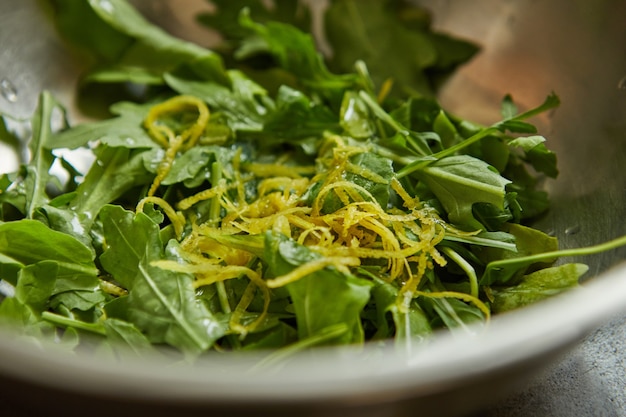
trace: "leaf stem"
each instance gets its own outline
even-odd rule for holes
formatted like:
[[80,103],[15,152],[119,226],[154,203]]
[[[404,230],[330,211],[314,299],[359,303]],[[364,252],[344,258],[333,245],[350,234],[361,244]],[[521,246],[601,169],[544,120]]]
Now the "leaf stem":
[[418,160],[413,163],[406,166],[397,173],[397,177],[400,178],[411,174],[424,168],[433,162],[456,153],[466,147],[471,145],[476,142],[489,135],[498,132],[497,128],[493,126],[483,129],[461,142],[458,143],[450,147],[431,155],[431,158]]
[[348,331],[347,325],[343,323],[326,327],[315,334],[305,339],[302,339],[292,344],[278,350],[268,355],[252,368],[257,369],[271,366],[293,355],[310,347],[321,344],[336,338],[342,335]]
[[57,314],[46,311],[42,313],[42,319],[63,327],[70,327],[78,329],[105,336],[106,334],[104,327],[99,323],[89,323],[81,321],[67,317]]
[[458,253],[451,248],[446,246],[444,246],[439,249],[444,253],[460,267],[465,272],[469,279],[470,287],[470,294],[474,297],[478,298],[479,294],[478,279],[474,267]]
[[572,256],[592,255],[618,248],[622,246],[626,246],[626,235],[618,238],[596,245],[579,248],[558,250],[514,258],[492,261],[487,265],[483,275],[483,279],[493,271],[507,267],[523,266],[525,264],[531,264],[537,262],[550,260],[561,257]]

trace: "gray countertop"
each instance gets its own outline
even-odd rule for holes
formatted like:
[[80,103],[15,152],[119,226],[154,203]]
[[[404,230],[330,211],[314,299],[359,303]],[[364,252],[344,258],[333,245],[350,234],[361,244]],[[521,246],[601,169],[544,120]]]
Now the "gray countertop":
[[583,417],[626,417],[626,316],[620,316],[591,334],[561,359],[531,381],[525,389],[488,410],[473,417],[568,417],[572,416]]

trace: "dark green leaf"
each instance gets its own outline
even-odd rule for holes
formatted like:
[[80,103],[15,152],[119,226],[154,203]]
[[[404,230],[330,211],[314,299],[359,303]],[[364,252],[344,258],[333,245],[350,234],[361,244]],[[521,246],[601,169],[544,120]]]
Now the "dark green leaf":
[[221,337],[224,331],[204,306],[197,301],[192,286],[192,275],[164,270],[151,264],[155,261],[173,257],[173,248],[165,254],[159,236],[159,228],[151,219],[142,213],[134,214],[116,206],[105,206],[100,214],[108,247],[101,257],[102,266],[130,291],[126,301],[128,319],[154,343],[166,343],[192,353],[199,353],[209,348],[217,338]]
[[41,314],[48,306],[48,301],[55,287],[57,277],[59,273],[59,263],[52,261],[40,261],[40,262],[26,266],[20,272],[17,284],[15,290],[15,297],[22,303],[30,307],[35,314]]
[[[294,282],[287,284],[286,288],[291,296],[296,315],[298,335],[300,339],[311,337],[328,327],[341,324],[345,325],[349,331],[341,334],[336,343],[353,343],[362,342],[364,338],[360,320],[360,313],[369,300],[371,283],[351,275],[346,275],[331,267],[327,267],[304,277]],[[283,235],[268,232],[266,236],[264,257],[273,276],[283,275],[306,262],[321,258],[318,254],[288,238]]]
[[144,167],[141,153],[134,153],[126,148],[116,148],[101,146],[95,151],[97,158],[77,190],[77,195],[71,204],[71,209],[83,216],[86,224],[90,224],[104,205],[114,201],[133,186],[147,183],[152,180],[153,175],[147,172]]
[[[67,278],[74,277],[95,277],[98,272],[94,264],[94,256],[91,250],[78,240],[64,233],[52,230],[47,227],[39,221],[24,219],[24,220],[0,224],[0,253],[26,265],[34,264],[43,261],[57,261],[59,268],[58,276]],[[33,250],[35,246],[37,250]]]
[[509,142],[509,146],[522,148],[525,153],[526,158],[536,171],[544,173],[550,177],[555,178],[558,174],[556,155],[555,153],[547,149],[545,145],[545,138],[542,136],[531,136],[527,137],[519,137]]
[[450,222],[459,225],[479,229],[484,228],[473,216],[472,209],[474,203],[489,203],[501,209],[504,207],[505,187],[510,181],[499,175],[497,171],[481,160],[465,155],[442,158],[416,173],[417,177],[423,181],[437,197],[446,210]]
[[50,169],[55,159],[54,155],[46,148],[50,144],[53,131],[52,123],[55,116],[55,111],[60,111],[62,115],[64,110],[47,91],[40,94],[38,105],[32,120],[32,135],[29,145],[31,156],[30,162],[26,167],[26,177],[24,181],[26,200],[26,217],[32,218],[34,211],[39,207],[45,204],[49,201],[49,197],[46,191],[46,187],[54,179],[50,174]]
[[361,0],[337,0],[332,2],[326,16],[325,24],[326,34],[334,52],[329,64],[337,71],[344,72],[351,71],[357,60],[363,60],[367,65],[376,86],[380,87],[385,79],[392,79],[397,86],[399,91],[412,93],[431,94],[434,86],[425,70],[432,69],[448,69],[468,59],[476,52],[477,48],[466,42],[457,41],[438,35],[432,36],[426,14],[417,22],[406,17],[416,15],[415,6],[411,6],[411,12],[404,14],[409,8],[406,2],[398,1]]
[[152,350],[152,346],[149,340],[132,324],[125,321],[113,318],[109,318],[103,321],[104,329],[106,335],[113,348],[124,349],[121,353],[131,352],[137,355],[144,355]]
[[68,148],[72,149],[87,145],[93,142],[99,141],[112,147],[139,148],[150,148],[159,146],[150,137],[143,127],[143,122],[152,104],[146,105],[139,105],[127,102],[120,102],[111,107],[111,111],[116,117],[100,121],[94,121],[77,125],[56,134],[52,138],[47,146],[57,148]]
[[59,29],[63,35],[82,47],[96,60],[98,66],[86,80],[100,82],[120,82],[163,83],[162,74],[184,67],[192,71],[196,76],[226,82],[221,58],[212,51],[174,37],[146,20],[128,3],[122,0],[109,0],[105,2],[76,2],[69,0],[54,0],[56,18]]
[[[517,250],[516,252],[494,248],[485,248],[481,251],[479,256],[485,264],[497,260],[504,260],[518,258],[536,254],[556,251],[558,248],[558,242],[556,238],[548,235],[536,229],[517,224],[507,224],[506,231],[515,237]],[[495,283],[504,284],[508,282],[512,282],[521,275],[525,273],[532,262],[521,265],[514,264],[509,267],[491,271],[481,279],[481,284],[490,285]]]
[[311,35],[300,31],[292,26],[278,22],[269,22],[265,25],[254,22],[245,9],[240,16],[240,24],[252,33],[241,45],[234,57],[240,59],[246,59],[261,54],[270,54],[276,61],[278,66],[295,75],[296,79],[304,88],[314,91],[331,102],[337,109],[343,96],[344,90],[355,85],[356,79],[355,75],[334,75],[327,68],[322,57],[317,50]]

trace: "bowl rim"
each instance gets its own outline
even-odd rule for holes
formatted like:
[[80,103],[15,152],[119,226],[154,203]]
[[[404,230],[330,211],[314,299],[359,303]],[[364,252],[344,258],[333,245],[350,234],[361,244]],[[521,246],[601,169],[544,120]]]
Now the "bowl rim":
[[502,371],[517,364],[571,347],[585,335],[616,315],[626,312],[626,262],[612,268],[577,288],[527,307],[494,317],[486,327],[471,327],[472,332],[436,334],[423,343],[414,343],[410,351],[400,351],[388,346],[382,348],[372,343],[362,347],[318,348],[313,355],[299,354],[278,368],[251,370],[251,365],[260,358],[259,353],[210,356],[193,363],[168,364],[152,356],[112,359],[73,354],[47,342],[35,344],[11,336],[12,330],[0,328],[0,373],[21,380],[78,394],[115,396],[119,398],[162,401],[179,400],[203,404],[234,401],[264,403],[299,402],[323,399],[330,400],[357,396],[361,397],[387,395],[395,398],[427,394],[457,386],[467,379]]

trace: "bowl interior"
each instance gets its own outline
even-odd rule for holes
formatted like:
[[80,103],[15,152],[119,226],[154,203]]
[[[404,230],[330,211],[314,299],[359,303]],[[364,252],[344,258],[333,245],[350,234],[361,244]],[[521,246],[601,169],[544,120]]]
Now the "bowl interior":
[[[215,404],[219,402],[290,403],[301,401],[335,400],[334,404],[389,402],[401,398],[432,398],[437,393],[457,393],[458,387],[494,387],[502,373],[510,375],[511,383],[526,370],[535,369],[612,315],[626,310],[626,267],[619,264],[626,256],[624,248],[579,259],[590,266],[585,289],[494,319],[490,326],[470,334],[437,336],[433,340],[396,351],[369,346],[362,350],[334,349],[296,357],[280,369],[249,371],[255,356],[209,359],[196,366],[169,367],[153,358],[116,362],[70,357],[51,348],[42,357],[39,348],[3,334],[0,340],[0,373],[43,385],[56,386],[68,391],[149,400],[184,400],[199,404]],[[551,210],[536,226],[558,237],[563,249],[595,244],[626,234],[626,179],[622,161],[626,160],[626,42],[626,1],[610,0],[591,2],[560,0],[546,2],[481,0],[472,1],[417,1],[432,10],[438,28],[478,42],[483,49],[475,59],[460,69],[446,84],[439,95],[443,106],[463,117],[488,124],[499,119],[499,102],[505,94],[511,94],[521,109],[538,105],[552,90],[561,97],[561,107],[535,121],[559,157],[559,179],[545,183],[554,203]],[[71,109],[74,121],[82,119],[74,108],[76,79],[82,67],[56,38],[37,1],[1,2],[0,8],[0,65],[0,110],[27,118],[33,111],[39,91],[47,88]],[[134,1],[148,17],[176,34],[202,40],[202,32],[182,30],[204,2],[189,1],[183,11],[177,1]],[[14,169],[16,157],[0,147],[0,172]]]

